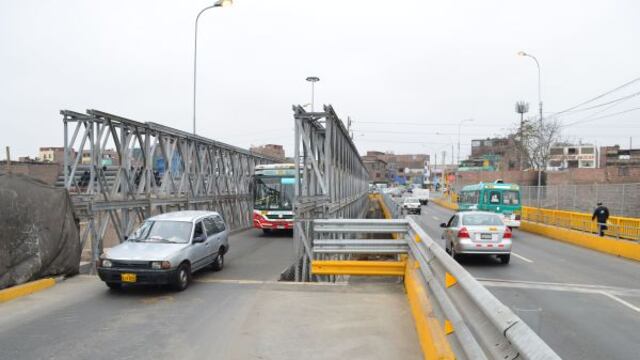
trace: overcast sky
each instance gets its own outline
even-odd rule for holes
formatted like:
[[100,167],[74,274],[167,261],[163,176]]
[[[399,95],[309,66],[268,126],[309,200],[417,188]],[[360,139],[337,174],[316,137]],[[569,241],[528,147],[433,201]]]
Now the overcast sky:
[[[462,127],[462,156],[468,155],[471,139],[501,134],[516,125],[515,102],[523,99],[531,104],[530,114],[537,112],[537,70],[533,60],[515,55],[521,49],[537,56],[542,66],[542,96],[546,113],[558,112],[640,77],[640,4],[637,0],[475,1],[237,0],[231,7],[211,9],[201,17],[198,62],[198,134],[246,148],[253,144],[276,143],[285,145],[287,154],[292,154],[293,128],[291,105],[310,103],[310,86],[304,79],[311,74],[321,78],[316,87],[316,106],[331,103],[342,118],[352,117],[356,144],[360,150],[390,150],[399,153],[451,153],[451,143],[457,143],[457,124],[461,119],[474,118]],[[59,110],[97,109],[142,121],[153,121],[188,131],[192,129],[193,22],[198,11],[213,1],[117,0],[104,1],[0,0],[0,146],[12,148],[12,157],[37,154],[38,146],[62,146],[63,128]],[[594,119],[565,128],[565,137],[601,145],[618,143],[627,148],[630,135],[640,148],[640,110],[613,116],[608,115],[640,107],[640,97],[633,98],[559,118],[565,123]],[[635,83],[585,106],[598,105],[640,92],[640,82]]]

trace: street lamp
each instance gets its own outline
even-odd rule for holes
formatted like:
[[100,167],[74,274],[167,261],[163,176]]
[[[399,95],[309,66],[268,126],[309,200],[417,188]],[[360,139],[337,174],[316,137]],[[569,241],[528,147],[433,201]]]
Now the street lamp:
[[[540,65],[536,57],[523,51],[519,51],[518,55],[532,58],[535,62],[538,70],[538,88],[539,110],[539,118],[540,124],[542,127],[543,115],[543,108],[541,96],[541,74]],[[541,177],[542,169],[538,169],[537,184],[537,193],[538,207],[540,207],[540,197],[541,181]]]
[[461,149],[460,151],[461,144],[460,146],[461,138],[461,127],[463,123],[468,121],[469,122],[473,121],[473,119],[464,119],[459,122],[458,131],[458,136],[457,149],[458,151],[457,162],[459,165],[460,159],[460,155]]
[[318,77],[312,76],[310,76],[306,78],[306,82],[307,81],[311,83],[311,112],[314,112],[314,84],[320,80]]
[[198,26],[198,22],[200,17],[202,13],[209,9],[217,7],[222,7],[232,4],[232,0],[217,0],[213,5],[203,8],[197,15],[195,22],[194,48],[194,55],[193,78],[193,134],[196,134],[196,82],[197,64],[197,46]]
[[536,57],[523,51],[518,52],[518,56],[528,57],[534,60],[536,64],[538,72],[538,92],[539,108],[539,112],[540,120],[542,123],[543,115],[543,105],[541,97],[541,72],[540,65]]

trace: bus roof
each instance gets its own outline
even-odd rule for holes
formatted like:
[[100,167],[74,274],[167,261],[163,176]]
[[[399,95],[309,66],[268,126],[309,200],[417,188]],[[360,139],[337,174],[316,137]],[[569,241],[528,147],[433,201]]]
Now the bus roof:
[[517,184],[503,183],[484,183],[480,183],[471,185],[464,186],[461,191],[474,191],[486,189],[510,190],[519,190],[519,186]]

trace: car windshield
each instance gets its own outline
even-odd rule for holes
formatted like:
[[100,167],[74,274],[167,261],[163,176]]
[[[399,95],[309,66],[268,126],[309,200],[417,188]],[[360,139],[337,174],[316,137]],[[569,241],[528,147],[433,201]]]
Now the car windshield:
[[183,221],[145,221],[140,227],[129,236],[128,240],[136,242],[149,242],[172,243],[188,243],[191,235],[192,223]]
[[418,203],[419,201],[419,199],[417,198],[407,198],[403,201],[406,203]]
[[462,221],[463,225],[471,226],[478,225],[496,226],[503,225],[503,223],[500,217],[496,215],[490,214],[467,214],[463,216]]

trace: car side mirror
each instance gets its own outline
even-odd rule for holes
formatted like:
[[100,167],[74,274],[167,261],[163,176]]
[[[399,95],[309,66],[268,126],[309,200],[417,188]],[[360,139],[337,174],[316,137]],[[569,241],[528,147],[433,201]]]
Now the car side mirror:
[[440,226],[442,228],[447,228],[447,224],[445,223],[441,223]]
[[206,236],[203,234],[201,234],[195,237],[194,237],[192,242],[195,244],[196,243],[202,243],[206,240]]

